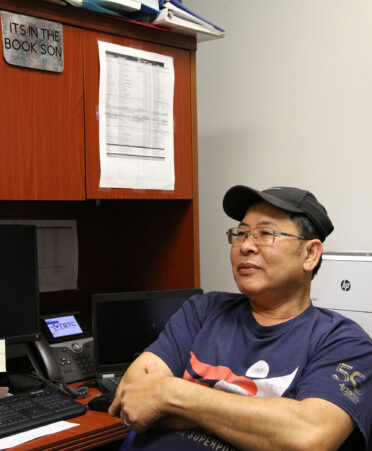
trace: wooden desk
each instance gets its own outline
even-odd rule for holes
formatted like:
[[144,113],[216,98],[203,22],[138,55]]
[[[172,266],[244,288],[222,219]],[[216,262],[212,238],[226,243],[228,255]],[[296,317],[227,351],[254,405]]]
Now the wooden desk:
[[[113,418],[107,413],[87,410],[85,415],[66,420],[80,425],[64,431],[39,438],[10,449],[17,451],[59,451],[85,450],[92,449],[111,442],[124,438],[128,433],[128,428],[121,424],[118,418]],[[102,392],[94,388],[90,388],[88,396],[85,399],[79,400],[82,404],[86,405],[90,400]],[[75,386],[80,385],[81,383],[71,385]]]

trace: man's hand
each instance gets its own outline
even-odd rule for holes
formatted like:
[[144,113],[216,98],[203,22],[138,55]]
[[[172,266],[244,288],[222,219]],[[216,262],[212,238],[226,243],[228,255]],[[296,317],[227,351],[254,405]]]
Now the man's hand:
[[162,410],[163,406],[163,400],[165,395],[167,380],[170,378],[169,373],[160,369],[155,360],[147,360],[144,374],[136,380],[128,384],[123,384],[109,409],[110,416],[120,416],[123,423],[130,424],[130,427],[138,432],[143,431],[151,426],[155,422],[164,416],[165,412]]
[[[148,366],[150,366],[150,372],[151,370],[151,366],[155,366],[162,374],[162,376],[173,377],[173,373],[163,360],[154,354],[147,352],[143,352],[128,369],[118,387],[115,398],[109,409],[110,416],[114,416],[121,417],[122,390],[130,384],[138,380],[145,375],[148,375]],[[183,418],[170,415],[167,415],[152,425],[160,428],[177,430],[184,429],[190,429],[198,426],[194,421],[187,420]],[[168,387],[165,388],[166,392],[168,391]],[[126,418],[125,418],[128,423],[130,421]]]
[[169,367],[166,365],[164,361],[154,354],[150,352],[144,352],[133,362],[125,373],[116,391],[115,398],[109,409],[110,415],[120,417],[121,407],[121,397],[124,387],[137,380],[147,373],[147,365],[150,360],[156,362],[157,367],[169,376],[173,376],[173,374]]

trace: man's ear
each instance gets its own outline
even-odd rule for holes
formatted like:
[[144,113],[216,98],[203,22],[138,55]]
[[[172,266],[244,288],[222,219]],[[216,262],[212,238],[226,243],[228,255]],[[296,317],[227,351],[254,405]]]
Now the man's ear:
[[310,240],[305,243],[304,254],[304,261],[303,266],[305,271],[311,272],[316,267],[323,252],[323,246],[321,241],[317,239]]

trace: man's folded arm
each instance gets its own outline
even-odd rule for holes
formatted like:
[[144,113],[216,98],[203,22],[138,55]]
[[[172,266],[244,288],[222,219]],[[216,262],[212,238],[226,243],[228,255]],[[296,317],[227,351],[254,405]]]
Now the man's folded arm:
[[[167,364],[158,356],[150,352],[144,352],[131,364],[125,373],[116,391],[115,398],[109,409],[110,416],[116,416],[120,417],[121,403],[121,396],[123,388],[146,374],[146,369],[149,361],[154,361],[158,369],[166,375],[169,376],[173,376],[173,373]],[[173,415],[169,415],[164,417],[154,424],[154,427],[158,427],[166,429],[178,430],[192,428],[198,426],[195,422]]]
[[196,419],[198,425],[212,432],[240,449],[257,450],[263,451],[268,450],[337,450],[355,428],[355,424],[351,418],[343,409],[328,401],[317,398],[310,398],[300,401],[280,397],[276,398],[255,398],[224,392],[175,378],[168,382],[168,396],[161,401],[166,404],[165,412],[191,420]]

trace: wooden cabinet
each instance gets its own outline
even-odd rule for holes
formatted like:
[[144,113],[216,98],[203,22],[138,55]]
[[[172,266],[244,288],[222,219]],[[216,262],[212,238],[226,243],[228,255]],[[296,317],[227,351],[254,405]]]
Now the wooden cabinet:
[[[76,13],[76,8],[50,8],[46,3],[23,0],[15,5],[8,1],[0,1],[0,8],[26,14],[49,19],[63,23],[64,52],[65,64],[64,71],[60,74],[11,66],[2,58],[0,62],[0,81],[3,93],[0,109],[1,131],[2,136],[0,158],[0,199],[17,200],[81,200],[87,198],[113,198],[118,199],[155,198],[192,199],[194,195],[193,174],[196,150],[193,146],[192,112],[193,90],[192,85],[193,49],[179,48],[181,41],[184,47],[190,38],[174,43],[173,39],[174,33],[163,31],[159,38],[160,43],[151,42],[150,29],[155,35],[158,30],[117,19],[111,18],[107,25],[98,23],[102,16],[78,9],[81,17],[69,17],[69,12]],[[98,40],[114,43],[171,56],[174,62],[175,72],[174,118],[175,174],[175,191],[117,189],[99,188],[100,175],[98,102],[99,80]]]
[[[76,219],[78,229],[79,253],[78,289],[67,292],[41,293],[41,313],[55,313],[77,309],[89,314],[92,293],[103,292],[186,288],[200,287],[199,265],[198,196],[195,59],[196,42],[194,38],[109,16],[94,13],[72,7],[61,7],[37,0],[0,0],[0,9],[50,20],[63,24],[64,50],[64,72],[59,74],[11,66],[4,62],[1,45],[0,76],[1,95],[0,110],[0,219]],[[173,57],[175,72],[174,121],[175,191],[116,189],[99,188],[100,173],[98,107],[99,77],[98,40],[105,41],[163,54]]]
[[63,29],[64,39],[65,69],[61,74],[21,68],[7,64],[3,57],[3,45],[0,51],[0,84],[1,88],[0,117],[1,138],[0,143],[0,199],[13,200],[51,199],[58,200],[80,200],[85,198],[84,116],[83,77],[82,30],[65,25]]

